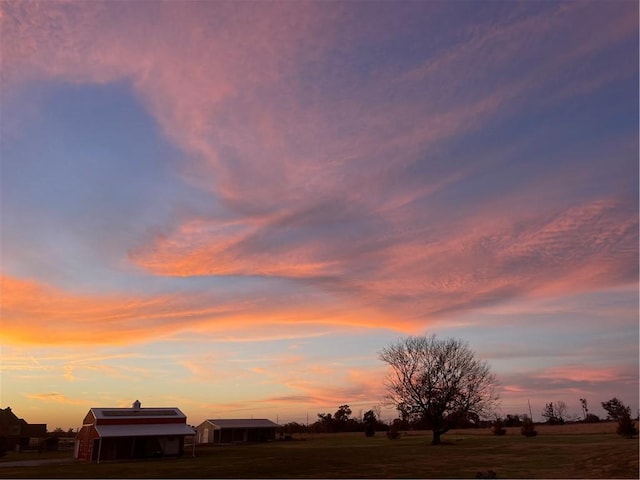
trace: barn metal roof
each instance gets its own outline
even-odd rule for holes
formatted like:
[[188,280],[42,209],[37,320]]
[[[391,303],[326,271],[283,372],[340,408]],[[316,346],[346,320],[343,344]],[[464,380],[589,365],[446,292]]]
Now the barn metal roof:
[[195,435],[195,430],[185,424],[143,424],[139,425],[100,425],[94,426],[101,437],[123,437],[146,436],[172,436]]
[[276,428],[281,426],[267,419],[208,419],[206,421],[217,427],[222,429],[227,428]]
[[130,418],[138,418],[142,417],[147,418],[187,418],[178,408],[174,407],[150,408],[141,408],[137,409],[131,408],[94,408],[96,407],[90,409],[93,413],[96,419],[117,418],[121,418],[125,419]]

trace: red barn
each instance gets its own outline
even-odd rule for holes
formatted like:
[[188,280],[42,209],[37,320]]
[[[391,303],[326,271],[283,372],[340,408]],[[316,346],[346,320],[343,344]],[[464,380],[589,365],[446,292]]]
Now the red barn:
[[91,408],[83,421],[83,425],[76,437],[74,457],[86,461],[95,461],[172,456],[181,456],[184,452],[185,436],[193,436],[195,446],[195,431],[187,425],[185,415],[177,408],[141,408],[140,402],[136,400],[131,408]]

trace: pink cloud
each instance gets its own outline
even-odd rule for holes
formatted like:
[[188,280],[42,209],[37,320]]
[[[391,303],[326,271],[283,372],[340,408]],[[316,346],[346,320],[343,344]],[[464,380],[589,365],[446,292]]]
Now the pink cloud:
[[58,392],[49,392],[47,393],[23,393],[23,396],[30,399],[48,403],[57,403],[69,405],[86,406],[90,406],[86,401],[69,398],[63,394]]
[[[558,102],[630,76],[631,66],[583,76],[585,58],[638,34],[632,5],[619,3],[610,12],[611,20],[594,41],[588,29],[571,29],[564,44],[553,45],[554,56],[528,45],[532,37],[548,43],[576,20],[599,25],[598,11],[585,4],[561,4],[546,13],[464,34],[462,40],[416,68],[364,80],[335,98],[312,92],[298,70],[297,60],[326,59],[344,38],[335,37],[343,11],[328,12],[316,3],[258,5],[217,2],[164,3],[142,10],[135,2],[116,10],[110,2],[57,2],[49,4],[11,2],[2,5],[3,88],[9,93],[41,76],[67,81],[101,83],[127,79],[168,137],[190,155],[176,162],[176,171],[190,182],[224,202],[226,217],[185,214],[130,250],[129,261],[157,276],[259,276],[292,278],[339,300],[335,308],[324,298],[266,307],[266,301],[236,300],[215,306],[202,296],[78,296],[46,286],[9,278],[3,281],[8,294],[2,310],[8,321],[7,335],[16,341],[123,342],[154,328],[155,335],[173,335],[181,330],[220,331],[258,324],[370,325],[412,332],[439,318],[513,298],[563,294],[637,282],[637,212],[623,212],[618,199],[606,197],[576,201],[554,213],[533,207],[511,212],[512,205],[532,205],[537,199],[531,192],[510,194],[447,218],[431,217],[429,208],[413,205],[483,171],[487,163],[470,161],[454,168],[435,164],[436,175],[425,174],[412,184],[393,181],[422,156],[492,120],[508,118],[525,105],[538,104],[538,94],[562,79],[573,85],[548,100]],[[349,33],[362,41],[379,32]],[[536,191],[541,185],[532,180],[527,187]],[[495,72],[504,73],[496,85]]]

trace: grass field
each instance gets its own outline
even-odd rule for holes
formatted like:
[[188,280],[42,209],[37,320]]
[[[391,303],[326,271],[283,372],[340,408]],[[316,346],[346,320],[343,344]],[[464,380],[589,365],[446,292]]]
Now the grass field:
[[[625,439],[613,433],[616,427],[610,424],[595,425],[538,426],[539,436],[525,439],[516,428],[500,438],[492,435],[486,430],[457,430],[443,436],[444,445],[431,446],[429,432],[411,432],[392,442],[381,433],[367,439],[363,434],[303,435],[293,441],[250,445],[224,446],[201,446],[196,449],[196,457],[96,464],[75,463],[42,466],[0,467],[0,478],[417,478],[475,478],[477,471],[495,470],[498,478],[638,478],[639,439]],[[13,453],[2,459],[0,464],[25,458],[23,454]],[[59,452],[50,456],[69,457],[71,452]]]

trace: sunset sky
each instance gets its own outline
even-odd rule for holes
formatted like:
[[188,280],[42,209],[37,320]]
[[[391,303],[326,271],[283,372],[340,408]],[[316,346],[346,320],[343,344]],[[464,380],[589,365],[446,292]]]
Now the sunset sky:
[[355,414],[383,404],[386,367],[377,357],[382,348],[409,334],[463,338],[500,379],[501,413],[525,414],[530,400],[535,421],[547,402],[562,400],[578,415],[582,396],[593,413],[604,416],[600,403],[616,396],[638,410],[638,141],[638,1],[499,2],[495,1],[259,1],[5,1],[0,2],[1,86],[1,404],[32,423],[76,428],[89,408],[128,406],[138,398],[144,406],[178,406],[195,425],[207,418],[267,418],[281,422],[313,420],[348,403]]

